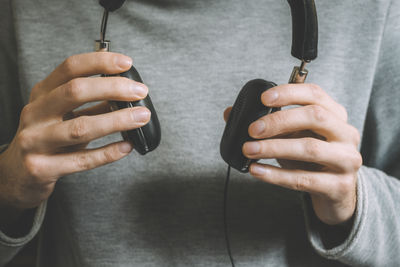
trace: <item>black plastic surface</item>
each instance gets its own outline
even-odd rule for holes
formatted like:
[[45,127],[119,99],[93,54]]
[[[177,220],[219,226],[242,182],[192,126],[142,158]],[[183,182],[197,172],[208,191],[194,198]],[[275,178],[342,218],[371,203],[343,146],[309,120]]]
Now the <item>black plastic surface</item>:
[[292,47],[291,52],[293,56],[301,60],[308,61],[314,60],[317,56],[318,52],[318,26],[317,13],[315,5],[314,0],[288,0],[291,9],[292,19]]
[[[130,141],[133,145],[134,149],[139,153],[143,155],[157,148],[160,142],[161,138],[161,130],[159,121],[156,112],[149,95],[148,95],[142,100],[131,102],[117,101],[113,101],[118,108],[119,109],[141,106],[147,107],[151,112],[151,118],[149,122],[141,128],[135,129],[121,133],[125,141]],[[131,67],[132,68],[128,71],[120,74],[120,76],[128,78],[134,80],[138,82],[143,83],[143,81],[135,68]]]
[[108,11],[110,12],[114,11],[118,9],[124,4],[125,0],[99,0],[99,4]]
[[272,87],[276,86],[276,84],[262,79],[256,79],[248,82],[241,90],[233,106],[228,120],[226,124],[220,145],[220,152],[222,157],[226,162],[227,164],[241,172],[248,172],[248,169],[251,163],[256,162],[256,160],[250,160],[243,155],[242,150],[243,144],[248,141],[255,140],[248,135],[248,128],[250,124],[259,118],[279,109],[264,106],[261,101],[261,94]]

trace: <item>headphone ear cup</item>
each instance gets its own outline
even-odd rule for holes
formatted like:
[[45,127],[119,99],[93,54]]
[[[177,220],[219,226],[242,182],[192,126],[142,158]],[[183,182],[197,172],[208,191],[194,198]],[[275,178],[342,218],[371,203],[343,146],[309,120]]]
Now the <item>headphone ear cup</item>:
[[223,159],[232,167],[242,172],[248,172],[248,168],[253,161],[245,157],[242,152],[242,147],[245,142],[255,140],[248,135],[248,128],[250,124],[259,118],[268,114],[277,109],[264,106],[261,101],[261,94],[271,88],[276,86],[275,83],[259,79],[255,79],[246,83],[239,93],[233,106],[223,133],[220,145],[220,152]]
[[227,121],[223,136],[229,136],[232,129],[233,125],[236,125],[236,120],[241,117],[240,115],[243,110],[243,106],[245,105],[246,97],[246,90],[241,90],[238,96],[237,97],[235,102],[229,115],[228,121]]

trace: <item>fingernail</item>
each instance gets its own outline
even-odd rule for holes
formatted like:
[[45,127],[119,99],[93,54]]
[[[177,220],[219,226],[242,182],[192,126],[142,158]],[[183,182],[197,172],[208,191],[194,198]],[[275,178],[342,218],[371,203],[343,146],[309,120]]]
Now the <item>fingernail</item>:
[[131,88],[135,95],[139,96],[140,97],[145,97],[148,93],[148,88],[141,84],[136,82],[132,82],[131,87]]
[[116,63],[120,68],[125,70],[131,67],[132,65],[132,59],[130,57],[123,55],[118,55],[116,58]]
[[133,148],[132,145],[128,142],[124,142],[120,143],[118,147],[120,152],[123,153],[129,153],[132,149]]
[[136,108],[138,109],[134,109],[132,113],[134,121],[137,122],[147,122],[149,120],[150,116],[151,115],[149,110],[146,108]]
[[262,134],[265,129],[265,125],[264,121],[260,120],[259,120],[255,122],[251,125],[251,130],[253,133],[253,135],[257,136]]
[[266,174],[267,173],[266,169],[262,167],[259,165],[253,164],[251,167],[251,173],[258,176],[262,176]]
[[263,95],[263,97],[264,103],[268,103],[271,104],[277,100],[279,96],[279,93],[274,90],[270,90],[272,91],[266,91]]
[[245,153],[249,155],[253,155],[259,153],[260,149],[261,148],[259,143],[257,142],[248,142],[244,144],[244,149]]

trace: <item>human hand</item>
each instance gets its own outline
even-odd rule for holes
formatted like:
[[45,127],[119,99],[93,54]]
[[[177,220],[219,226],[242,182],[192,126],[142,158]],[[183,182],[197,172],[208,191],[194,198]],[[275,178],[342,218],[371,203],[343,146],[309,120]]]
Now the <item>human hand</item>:
[[[273,113],[263,117],[252,123],[249,127],[249,136],[261,140],[244,143],[243,152],[245,156],[251,159],[264,159],[277,158],[282,168],[277,167],[266,164],[254,163],[250,166],[250,174],[259,179],[266,182],[291,189],[307,192],[310,194],[314,211],[318,218],[323,222],[330,225],[345,223],[352,217],[356,206],[356,188],[357,172],[362,164],[362,158],[357,148],[360,141],[360,136],[356,128],[347,123],[347,113],[344,107],[337,103],[322,90],[319,86],[311,84],[285,84],[270,89],[262,94],[261,100],[264,105],[271,107],[280,107],[290,105],[302,105],[302,106]],[[229,115],[229,108],[225,112],[225,118]]]
[[[36,84],[32,90],[29,103],[22,110],[19,127],[15,136],[7,150],[0,155],[0,207],[14,208],[20,210],[36,207],[50,196],[58,179],[62,176],[98,167],[102,165],[116,161],[129,154],[132,149],[131,143],[125,142],[118,142],[94,149],[85,149],[86,145],[93,140],[115,132],[131,130],[145,125],[150,119],[150,112],[147,108],[141,107],[129,108],[111,112],[107,100],[132,101],[143,99],[148,93],[147,86],[122,77],[88,77],[97,74],[116,74],[128,70],[132,64],[132,60],[128,57],[120,54],[105,52],[96,52],[71,56],[55,69],[47,78]],[[75,110],[87,102],[104,101],[90,108]]]

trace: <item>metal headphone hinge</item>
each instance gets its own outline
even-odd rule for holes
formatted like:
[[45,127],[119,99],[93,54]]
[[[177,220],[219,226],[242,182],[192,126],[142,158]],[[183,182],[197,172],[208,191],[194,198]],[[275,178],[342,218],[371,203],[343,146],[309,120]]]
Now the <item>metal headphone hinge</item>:
[[110,50],[110,46],[111,42],[108,40],[103,41],[101,40],[95,40],[95,51],[98,52],[109,52]]
[[308,62],[303,60],[300,66],[301,67],[297,66],[294,67],[291,75],[289,81],[289,83],[304,83],[306,79],[308,74],[308,70],[306,68],[305,70],[305,66]]

